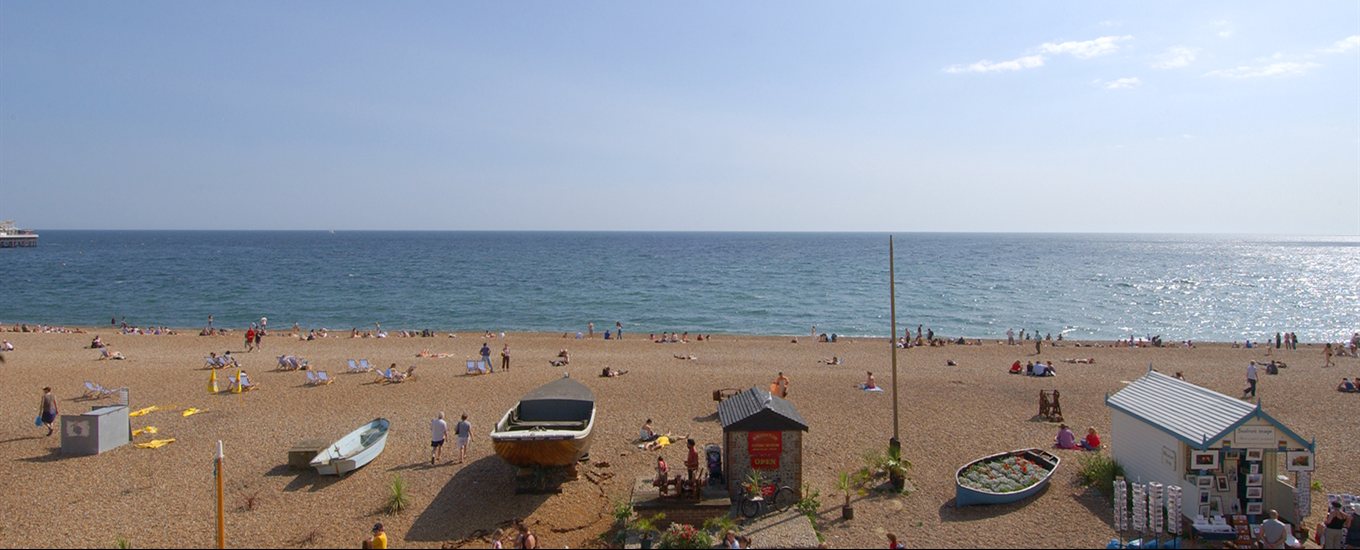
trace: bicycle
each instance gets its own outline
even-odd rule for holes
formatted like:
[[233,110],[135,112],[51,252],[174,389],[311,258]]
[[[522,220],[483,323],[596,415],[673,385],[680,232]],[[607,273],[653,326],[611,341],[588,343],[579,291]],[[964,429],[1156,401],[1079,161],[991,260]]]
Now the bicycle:
[[760,516],[771,511],[781,511],[795,505],[801,498],[796,490],[788,486],[777,487],[773,484],[760,487],[760,494],[752,497],[749,490],[743,490],[739,508],[742,515],[748,519]]

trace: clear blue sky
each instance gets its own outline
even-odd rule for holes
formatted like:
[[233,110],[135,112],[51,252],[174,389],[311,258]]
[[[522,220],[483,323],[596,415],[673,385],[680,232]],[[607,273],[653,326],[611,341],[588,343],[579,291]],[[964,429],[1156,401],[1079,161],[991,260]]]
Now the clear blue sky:
[[1360,2],[641,2],[91,2],[2,0],[0,4],[0,216],[35,228],[503,229],[891,231],[1066,231],[1360,234]]

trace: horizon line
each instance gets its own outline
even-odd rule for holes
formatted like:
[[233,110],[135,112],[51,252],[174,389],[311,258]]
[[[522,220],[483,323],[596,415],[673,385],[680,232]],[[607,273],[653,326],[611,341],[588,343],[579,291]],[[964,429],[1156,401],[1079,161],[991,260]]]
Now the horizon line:
[[743,234],[778,233],[789,234],[964,234],[989,235],[1144,235],[1167,236],[1187,235],[1204,236],[1267,237],[1360,237],[1360,233],[1350,234],[1318,233],[1259,233],[1225,232],[1145,231],[1102,231],[1096,230],[1076,231],[989,231],[985,230],[969,231],[929,230],[781,230],[759,229],[730,230],[690,229],[410,229],[385,229],[373,228],[351,229],[281,228],[269,229],[239,228],[47,228],[43,229],[23,228],[32,231],[61,231],[198,232],[228,232],[365,233],[387,232],[392,233],[625,233],[689,233],[718,234],[722,233]]

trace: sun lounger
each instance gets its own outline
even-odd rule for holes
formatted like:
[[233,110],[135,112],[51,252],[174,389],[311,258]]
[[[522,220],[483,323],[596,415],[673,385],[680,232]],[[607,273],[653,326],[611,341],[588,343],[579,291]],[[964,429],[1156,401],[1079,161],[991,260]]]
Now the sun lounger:
[[318,384],[318,381],[315,372],[310,370],[305,372],[306,384],[309,385],[314,385]]
[[316,371],[316,375],[317,385],[326,385],[332,383],[333,379],[329,377],[326,371]]
[[384,382],[393,382],[392,368],[389,368],[385,370],[380,370],[376,371],[380,378],[379,383]]
[[363,372],[369,372],[374,370],[374,368],[367,359],[359,359],[359,365]]
[[97,399],[107,397],[116,393],[116,390],[107,389],[100,385],[86,380],[84,383],[86,391],[83,397],[89,399]]

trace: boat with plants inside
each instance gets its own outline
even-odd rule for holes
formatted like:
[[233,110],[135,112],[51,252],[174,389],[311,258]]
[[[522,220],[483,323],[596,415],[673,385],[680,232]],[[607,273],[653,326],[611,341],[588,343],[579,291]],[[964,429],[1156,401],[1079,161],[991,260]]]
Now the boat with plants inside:
[[378,418],[367,423],[340,439],[318,454],[309,463],[321,475],[338,475],[342,476],[359,468],[374,460],[384,450],[390,425],[388,419]]
[[956,507],[1009,503],[1023,500],[1044,490],[1062,460],[1057,456],[1041,449],[1031,448],[1000,453],[977,459],[959,468],[956,474]]
[[534,389],[525,396],[501,418],[490,435],[495,452],[508,463],[520,467],[557,467],[573,465],[589,452],[596,411],[595,400],[592,390],[567,376]]

